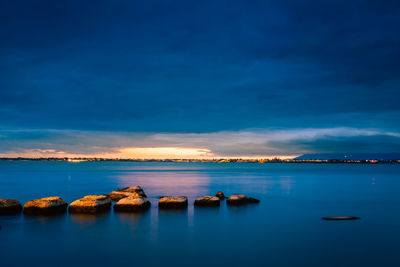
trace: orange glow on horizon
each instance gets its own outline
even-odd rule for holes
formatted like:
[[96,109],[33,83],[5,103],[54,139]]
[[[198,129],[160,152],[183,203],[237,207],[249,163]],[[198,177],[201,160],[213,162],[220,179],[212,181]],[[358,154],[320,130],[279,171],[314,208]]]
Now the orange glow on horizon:
[[118,154],[117,158],[130,158],[153,159],[164,159],[169,158],[174,159],[179,158],[190,158],[194,159],[203,158],[212,153],[209,149],[188,148],[170,147],[149,147],[139,148],[122,148]]
[[300,156],[298,155],[222,155],[214,154],[210,149],[204,148],[165,147],[126,147],[122,148],[118,148],[110,149],[111,151],[89,154],[72,153],[63,151],[59,151],[52,149],[29,149],[21,151],[0,154],[0,157],[10,157],[15,158],[19,157],[30,158],[52,158],[50,157],[59,158],[99,158],[114,159],[118,158],[129,159],[187,159],[252,159],[270,159],[277,158],[285,160]]

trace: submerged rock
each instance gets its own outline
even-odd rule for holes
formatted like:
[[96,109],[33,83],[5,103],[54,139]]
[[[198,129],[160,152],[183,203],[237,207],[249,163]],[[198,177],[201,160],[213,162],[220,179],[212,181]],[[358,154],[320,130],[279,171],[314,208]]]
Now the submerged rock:
[[220,198],[212,196],[203,196],[205,197],[198,198],[195,200],[194,205],[197,206],[207,206],[211,207],[220,206]]
[[140,198],[134,197],[129,197],[119,200],[114,206],[114,211],[119,212],[129,212],[144,211],[150,208],[151,204],[146,198],[138,197]]
[[69,212],[72,213],[97,213],[106,211],[110,209],[111,205],[111,199],[104,195],[88,195],[71,203],[69,207]]
[[232,194],[227,200],[227,204],[230,205],[240,205],[253,203],[257,203],[261,202],[259,200],[254,198],[248,197],[246,195],[238,194]]
[[186,196],[164,196],[166,197],[162,197],[159,201],[159,208],[166,209],[177,209],[186,208],[188,205],[188,201]]
[[359,217],[351,216],[336,216],[334,217],[323,217],[323,220],[355,220],[360,219]]
[[216,197],[217,197],[221,200],[226,199],[226,198],[223,192],[221,191],[220,191],[216,193]]
[[60,214],[66,212],[67,207],[68,205],[64,200],[59,197],[45,197],[47,198],[43,198],[37,199],[27,202],[24,206],[23,212],[26,214],[31,215],[43,215]]
[[124,198],[129,197],[134,197],[138,198],[141,197],[145,198],[147,197],[143,190],[140,186],[137,186],[133,187],[128,187],[121,189],[113,191],[109,194],[108,195],[109,198],[114,201],[117,201]]
[[0,214],[20,214],[23,208],[20,202],[16,200],[10,199],[0,199]]

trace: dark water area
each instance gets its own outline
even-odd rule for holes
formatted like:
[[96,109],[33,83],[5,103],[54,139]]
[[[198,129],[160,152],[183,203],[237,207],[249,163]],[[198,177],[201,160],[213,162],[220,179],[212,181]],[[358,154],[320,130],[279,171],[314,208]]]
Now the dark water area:
[[[192,163],[82,162],[78,163],[60,162],[0,162],[0,198],[12,198],[24,202],[37,198],[51,196],[60,196],[69,203],[87,194],[104,194],[121,187],[142,185],[153,206],[147,212],[122,214],[111,212],[101,215],[66,215],[48,217],[0,216],[0,266],[115,266],[121,264],[136,266],[325,266],[400,266],[399,250],[400,228],[400,165],[312,164]],[[260,199],[261,203],[239,207],[228,207],[224,201],[219,208],[199,208],[192,206],[195,198],[206,195],[214,195],[218,190],[226,194],[241,193]],[[158,197],[165,195],[187,195],[189,200],[189,209],[181,211],[159,211],[157,204]],[[342,221],[326,221],[321,218],[329,216],[358,216],[360,220]]]

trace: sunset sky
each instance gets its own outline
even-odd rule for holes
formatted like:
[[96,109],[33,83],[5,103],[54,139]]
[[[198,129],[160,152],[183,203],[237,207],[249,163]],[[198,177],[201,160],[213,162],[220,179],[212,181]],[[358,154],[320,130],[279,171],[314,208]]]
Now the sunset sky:
[[292,1],[288,0],[260,1],[64,1],[2,1],[0,12],[0,157],[93,156],[135,158],[187,158],[296,156],[304,153],[373,152],[400,152],[400,1]]

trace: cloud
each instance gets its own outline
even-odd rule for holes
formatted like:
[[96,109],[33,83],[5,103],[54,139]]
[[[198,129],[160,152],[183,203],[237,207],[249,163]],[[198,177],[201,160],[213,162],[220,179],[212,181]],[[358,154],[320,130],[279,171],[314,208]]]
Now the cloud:
[[329,152],[333,153],[382,152],[400,152],[400,133],[396,132],[377,129],[366,129],[341,127],[333,128],[277,129],[250,129],[238,131],[225,131],[206,133],[141,133],[119,132],[82,131],[64,130],[0,130],[0,156],[21,156],[68,157],[75,156],[125,158],[176,158],[253,157],[294,156],[306,153]]
[[150,1],[104,2],[93,5],[71,0],[62,4],[57,1],[46,1],[39,5],[25,1],[24,5],[8,1],[0,11],[0,34],[4,37],[0,45],[0,126],[23,128],[139,132],[202,133],[224,131],[237,131],[248,128],[329,128],[343,126],[358,128],[382,127],[400,130],[399,81],[400,74],[399,39],[398,35],[400,7],[398,1],[385,1],[385,5],[371,1],[250,1],[234,1],[228,5],[222,1],[170,1],[163,3]]

